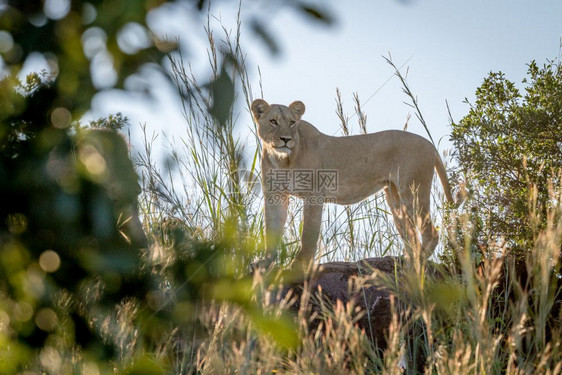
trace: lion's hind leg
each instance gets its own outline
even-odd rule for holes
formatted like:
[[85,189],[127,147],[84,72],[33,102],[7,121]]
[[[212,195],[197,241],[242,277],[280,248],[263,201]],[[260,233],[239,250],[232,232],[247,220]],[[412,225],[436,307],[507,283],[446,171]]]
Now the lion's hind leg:
[[[430,187],[420,186],[415,189],[413,184],[399,191],[394,183],[389,183],[385,190],[387,201],[393,216],[394,222],[397,229],[405,244],[405,255],[411,256],[425,260],[431,256],[438,242],[438,234],[431,220],[429,208],[430,206]],[[418,233],[418,229],[421,235],[421,242]]]
[[422,251],[425,259],[428,259],[433,253],[437,245],[439,240],[439,236],[437,231],[430,217],[429,210],[423,219],[421,232],[422,236]]
[[420,185],[417,192],[417,204],[416,217],[417,225],[420,230],[422,243],[421,244],[421,248],[424,259],[428,259],[433,253],[439,241],[439,235],[432,221],[430,212],[431,180],[429,180],[429,183]]
[[384,190],[386,195],[387,202],[392,213],[395,226],[404,243],[405,247],[404,254],[412,254],[415,248],[420,248],[420,245],[413,219],[413,205],[403,201],[401,195],[394,184],[390,183]]

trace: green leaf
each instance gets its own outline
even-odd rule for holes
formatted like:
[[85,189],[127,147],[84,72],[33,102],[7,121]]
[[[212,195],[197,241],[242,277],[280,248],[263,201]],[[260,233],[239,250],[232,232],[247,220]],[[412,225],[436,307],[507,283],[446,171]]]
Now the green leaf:
[[306,4],[299,4],[299,8],[303,13],[304,15],[313,20],[326,25],[331,25],[334,21],[333,17],[326,12],[314,6]]
[[220,126],[225,126],[231,115],[231,111],[234,103],[235,93],[234,83],[229,75],[226,71],[225,67],[223,66],[220,73],[211,84],[211,93],[213,101],[210,112]]
[[269,50],[272,55],[277,55],[280,51],[279,47],[277,43],[272,35],[262,23],[254,19],[251,24],[251,28],[254,33],[261,39]]

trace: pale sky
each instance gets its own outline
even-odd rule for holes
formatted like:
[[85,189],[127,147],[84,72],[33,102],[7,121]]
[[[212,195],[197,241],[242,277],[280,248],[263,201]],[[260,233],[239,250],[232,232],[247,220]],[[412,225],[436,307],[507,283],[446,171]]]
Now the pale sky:
[[[479,0],[475,1],[435,0],[430,1],[366,0],[331,1],[317,1],[327,5],[336,22],[330,27],[315,25],[288,9],[271,8],[272,14],[263,15],[263,2],[246,1],[242,9],[242,19],[251,14],[260,14],[275,34],[282,53],[274,58],[252,33],[248,25],[242,23],[242,48],[248,53],[248,64],[253,77],[254,94],[259,92],[257,65],[261,72],[265,99],[271,103],[288,104],[294,100],[302,100],[307,107],[304,118],[329,135],[341,134],[335,111],[336,87],[341,89],[346,112],[353,115],[353,93],[358,93],[363,102],[380,90],[363,108],[368,117],[367,127],[370,132],[388,129],[402,129],[410,112],[412,116],[407,130],[425,135],[425,131],[415,117],[413,110],[402,102],[408,101],[396,76],[381,88],[394,72],[381,56],[390,54],[398,67],[409,59],[403,70],[414,93],[434,139],[439,142],[439,150],[450,149],[450,128],[446,104],[448,100],[454,120],[458,121],[468,112],[469,106],[463,103],[464,98],[473,99],[475,90],[490,71],[503,71],[510,80],[519,83],[525,76],[527,63],[534,59],[540,64],[559,56],[562,31],[562,0]],[[185,126],[179,109],[164,89],[157,89],[159,101],[149,104],[111,94],[101,95],[94,103],[94,115],[121,111],[130,118],[133,137],[140,134],[139,123],[147,123],[147,129],[179,136]],[[202,24],[192,16],[180,15],[176,21],[165,15],[165,26],[154,20],[155,27],[187,39],[190,43],[188,60],[196,67],[204,66],[207,57],[202,39]],[[237,10],[236,2],[218,3],[211,12],[228,28],[234,27]],[[237,127],[243,134],[251,125],[249,115],[242,115]]]

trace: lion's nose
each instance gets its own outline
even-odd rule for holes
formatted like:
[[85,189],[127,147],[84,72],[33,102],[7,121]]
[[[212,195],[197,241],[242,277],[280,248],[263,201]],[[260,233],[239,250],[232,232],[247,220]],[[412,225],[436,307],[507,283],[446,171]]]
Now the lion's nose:
[[289,137],[280,137],[281,140],[285,142],[285,144],[286,144],[293,138]]

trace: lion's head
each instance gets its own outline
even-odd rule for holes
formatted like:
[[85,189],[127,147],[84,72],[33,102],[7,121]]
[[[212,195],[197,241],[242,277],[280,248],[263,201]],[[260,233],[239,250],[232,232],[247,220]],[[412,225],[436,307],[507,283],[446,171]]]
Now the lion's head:
[[299,101],[295,101],[288,106],[274,104],[270,105],[265,101],[261,99],[256,99],[251,106],[252,112],[258,125],[258,135],[262,141],[263,147],[278,157],[283,158],[287,157],[294,151],[299,141],[299,136],[298,129],[301,118],[305,111],[305,105]]

